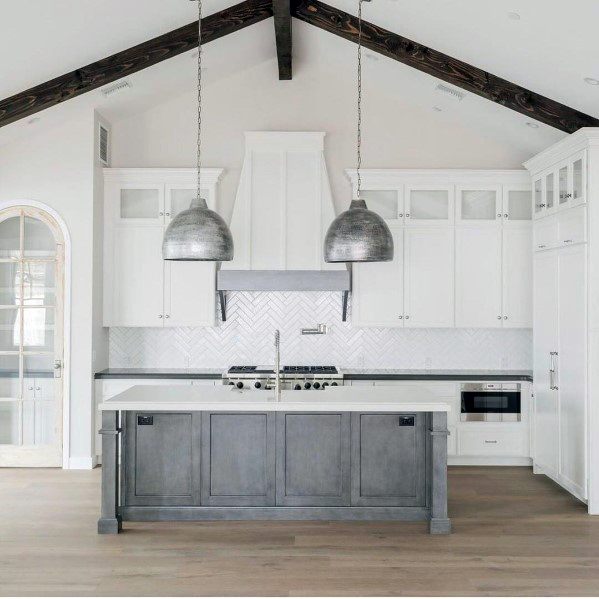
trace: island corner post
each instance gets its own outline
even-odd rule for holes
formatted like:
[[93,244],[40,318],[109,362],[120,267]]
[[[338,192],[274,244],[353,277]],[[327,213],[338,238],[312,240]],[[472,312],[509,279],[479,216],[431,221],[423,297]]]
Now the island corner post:
[[[447,509],[447,411],[402,411],[400,406],[396,412],[278,412],[276,420],[272,411],[155,411],[150,409],[123,410],[103,408],[101,434],[103,451],[101,515],[98,521],[98,534],[117,534],[122,531],[122,521],[189,521],[215,520],[359,520],[384,521],[429,521],[429,534],[449,534],[452,528]],[[275,453],[278,456],[289,449],[303,454],[302,441],[312,450],[310,467],[302,467],[298,459],[288,467],[296,471],[275,472]],[[183,427],[167,445],[148,446],[148,435],[158,434],[157,440],[164,443],[166,429],[173,435],[173,417]],[[301,492],[272,490],[286,479],[294,479],[289,485],[304,485],[312,491],[301,496]],[[140,475],[140,485],[147,485],[149,469],[153,497],[141,493],[132,498],[130,490]],[[186,498],[180,487],[162,490],[161,484],[180,484],[188,476],[192,488]],[[200,485],[212,484],[212,481],[226,489],[219,498],[214,489],[200,491]],[[181,455],[188,454],[173,449],[181,445],[189,448],[189,464],[180,464]],[[245,449],[237,438],[256,438],[259,442]],[[357,437],[356,424],[362,420],[360,448],[353,447]],[[239,501],[221,498],[228,492],[240,493]],[[215,477],[210,472],[194,472],[210,463]],[[159,468],[156,464],[156,454],[166,452]],[[142,463],[146,450],[155,464]],[[137,453],[138,431],[144,451]],[[261,455],[258,446],[263,442],[268,455]],[[339,447],[347,449],[347,456],[338,456]],[[227,491],[226,488],[248,490],[243,498],[240,491]],[[272,465],[272,480],[264,474]],[[270,490],[260,496],[259,486]],[[282,423],[290,421],[283,434]],[[339,472],[331,472],[339,461]],[[303,480],[297,478],[297,472],[302,471]],[[355,455],[363,454],[356,465]],[[361,484],[369,488],[355,491]],[[332,489],[339,485],[339,496]],[[208,440],[206,430],[213,430]],[[404,457],[414,454],[414,461]],[[319,488],[324,496],[313,490]],[[378,489],[379,496],[371,496]]]

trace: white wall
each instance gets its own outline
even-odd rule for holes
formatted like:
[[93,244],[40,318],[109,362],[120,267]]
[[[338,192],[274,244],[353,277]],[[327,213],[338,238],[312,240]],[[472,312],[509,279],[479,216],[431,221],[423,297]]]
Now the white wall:
[[[230,217],[243,159],[244,131],[257,130],[325,131],[325,155],[337,210],[343,209],[350,201],[350,187],[343,173],[344,168],[355,167],[355,77],[352,52],[348,67],[330,64],[321,57],[305,66],[295,64],[293,80],[280,82],[276,75],[276,66],[270,61],[207,84],[203,94],[203,166],[226,168],[221,187],[221,210],[226,218]],[[372,68],[367,62],[364,75],[363,168],[521,168],[521,162],[532,154],[520,134],[517,140],[501,129],[503,113],[482,123],[469,118],[467,101],[440,113],[434,111],[430,105],[416,105],[410,96],[411,78],[416,77],[414,84],[422,85],[421,74],[405,73],[403,77],[384,79],[389,70],[371,73]],[[196,155],[197,94],[192,90],[131,118],[113,121],[113,167],[195,167]],[[434,87],[435,81],[431,78],[427,85]]]
[[[35,200],[53,208],[65,222],[71,237],[71,276],[72,280],[70,410],[70,464],[75,467],[91,467],[92,451],[92,409],[93,373],[92,362],[94,319],[94,235],[98,236],[99,231],[94,229],[94,128],[96,117],[90,109],[73,110],[71,118],[59,127],[36,130],[33,126],[31,135],[19,141],[0,147],[0,201]],[[106,355],[106,334],[96,340],[97,351]]]

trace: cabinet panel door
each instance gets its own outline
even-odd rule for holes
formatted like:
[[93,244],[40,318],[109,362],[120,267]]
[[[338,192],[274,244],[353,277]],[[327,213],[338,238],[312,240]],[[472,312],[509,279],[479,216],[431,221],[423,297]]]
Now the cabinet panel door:
[[128,412],[126,417],[125,442],[125,488],[127,505],[188,505],[199,504],[199,414],[185,413],[170,413]]
[[502,267],[503,277],[503,326],[515,328],[532,328],[532,279],[533,273],[531,228],[525,225],[520,228],[504,227],[503,232],[503,263]]
[[417,327],[454,327],[454,231],[453,227],[437,228],[415,228],[407,228],[405,232],[404,302],[404,326]]
[[275,504],[275,413],[215,413],[203,412],[202,417],[202,480],[201,493],[203,505],[222,506],[266,506]]
[[559,474],[569,486],[576,488],[579,494],[586,498],[586,384],[587,372],[586,335],[587,331],[586,316],[586,246],[577,246],[559,251],[559,350],[557,358],[557,384],[559,388],[559,423],[560,427],[559,444],[560,449]]
[[338,506],[349,505],[350,497],[350,413],[305,414],[299,413],[279,413],[277,419],[277,505],[292,506]]
[[577,243],[586,242],[586,236],[587,227],[586,218],[586,206],[581,205],[573,208],[561,211],[557,216],[559,232],[558,235],[558,244],[562,247]]
[[381,326],[392,327],[403,326],[403,245],[404,227],[392,223],[390,227],[394,242],[394,259],[390,262],[368,263],[356,263],[353,267],[352,321],[356,326]]
[[419,506],[425,504],[425,413],[410,414],[388,413],[383,414],[367,413],[352,413],[352,460],[351,503],[355,506]]
[[550,375],[551,358],[550,352],[558,352],[558,256],[556,251],[535,253],[534,262],[533,301],[534,309],[533,334],[534,401],[533,446],[533,462],[554,478],[558,475],[558,430],[557,391],[550,389],[551,384]]
[[115,228],[112,267],[112,315],[109,326],[120,326],[161,327],[164,319],[163,295],[164,267],[161,251],[164,227],[160,226],[124,226]]
[[558,243],[559,231],[559,215],[555,214],[536,220],[533,227],[534,235],[534,245],[535,251],[540,251],[556,247]]
[[476,327],[485,328],[502,326],[502,311],[501,307],[502,293],[502,230],[500,226],[494,227],[456,227],[456,327]]
[[174,261],[165,263],[165,275],[164,298],[165,311],[164,326],[176,327],[189,326],[214,326],[216,317],[215,266],[213,262],[195,262]]

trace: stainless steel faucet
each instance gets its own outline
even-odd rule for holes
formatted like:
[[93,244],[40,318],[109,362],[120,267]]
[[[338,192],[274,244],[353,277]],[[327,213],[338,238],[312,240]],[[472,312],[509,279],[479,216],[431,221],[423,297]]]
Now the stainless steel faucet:
[[275,363],[274,367],[275,373],[275,400],[278,402],[281,398],[281,392],[280,369],[280,332],[277,328],[275,331],[274,343],[275,349]]

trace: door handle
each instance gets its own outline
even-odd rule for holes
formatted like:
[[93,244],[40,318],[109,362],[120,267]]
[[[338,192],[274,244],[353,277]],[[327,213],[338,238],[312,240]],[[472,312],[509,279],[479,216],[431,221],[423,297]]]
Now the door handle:
[[62,362],[59,358],[54,361],[54,378],[61,378],[62,374],[62,366],[63,368]]
[[549,372],[550,378],[549,382],[550,390],[558,390],[558,386],[555,383],[555,377],[556,371],[555,358],[558,354],[558,352],[550,352],[550,367]]

